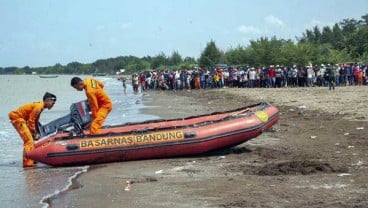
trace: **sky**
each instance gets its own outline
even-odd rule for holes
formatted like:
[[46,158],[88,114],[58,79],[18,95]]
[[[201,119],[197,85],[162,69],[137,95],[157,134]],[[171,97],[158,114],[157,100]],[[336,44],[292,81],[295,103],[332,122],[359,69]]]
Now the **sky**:
[[262,37],[274,37],[295,40],[296,37],[301,37],[306,30],[318,26],[331,26],[346,18],[360,20],[363,15],[368,14],[368,0],[244,0],[106,0],[102,1],[92,0],[0,0],[0,67],[7,67],[11,66],[22,67],[27,66],[34,67],[51,66],[57,63],[64,65],[74,61],[82,63],[91,63],[99,59],[103,59],[131,55],[139,57],[148,56],[155,56],[162,52],[169,57],[175,50],[184,57],[188,56],[198,58],[208,42],[214,40],[219,49],[224,51],[237,46],[247,46],[250,40],[256,40]]

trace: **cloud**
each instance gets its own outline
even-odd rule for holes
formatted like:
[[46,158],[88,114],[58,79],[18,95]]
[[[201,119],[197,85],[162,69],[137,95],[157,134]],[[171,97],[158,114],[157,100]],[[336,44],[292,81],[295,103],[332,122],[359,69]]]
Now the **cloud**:
[[238,31],[243,34],[260,34],[261,32],[262,31],[258,28],[253,26],[249,26],[241,25],[239,27],[238,25],[237,31]]
[[274,26],[283,27],[285,26],[285,23],[283,21],[276,17],[271,14],[267,16],[264,19],[266,22],[267,23]]
[[127,29],[131,28],[132,27],[132,23],[128,22],[129,23],[122,23],[120,26],[120,28],[124,30]]

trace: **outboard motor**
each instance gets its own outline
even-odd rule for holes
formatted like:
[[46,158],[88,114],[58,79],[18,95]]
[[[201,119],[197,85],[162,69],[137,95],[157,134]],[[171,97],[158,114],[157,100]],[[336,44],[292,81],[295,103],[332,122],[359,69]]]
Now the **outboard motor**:
[[83,134],[83,130],[91,121],[90,109],[87,101],[86,100],[75,103],[73,103],[70,108],[70,114],[67,115],[50,122],[50,123],[43,125],[42,126],[39,122],[38,125],[38,130],[40,134],[41,138],[42,138],[51,134],[66,131],[70,132],[73,135],[79,135]]

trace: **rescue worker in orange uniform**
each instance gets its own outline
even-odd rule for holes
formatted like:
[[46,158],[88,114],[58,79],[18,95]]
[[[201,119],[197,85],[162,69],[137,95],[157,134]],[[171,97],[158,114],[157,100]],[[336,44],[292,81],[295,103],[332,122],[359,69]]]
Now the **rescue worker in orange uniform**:
[[78,77],[74,77],[71,81],[71,86],[79,91],[85,91],[91,111],[92,121],[90,127],[90,134],[97,134],[101,133],[101,128],[107,116],[112,109],[112,104],[111,100],[104,90],[104,84],[101,82],[92,78],[87,78],[83,80]]
[[41,112],[46,108],[50,110],[54,105],[56,101],[56,97],[54,94],[46,92],[43,98],[43,102],[34,102],[26,104],[20,107],[16,110],[9,112],[9,118],[12,124],[19,134],[22,139],[24,143],[23,150],[23,167],[30,167],[34,165],[34,161],[26,157],[26,152],[34,149],[34,140],[39,140],[40,136],[37,129],[37,123],[40,117]]

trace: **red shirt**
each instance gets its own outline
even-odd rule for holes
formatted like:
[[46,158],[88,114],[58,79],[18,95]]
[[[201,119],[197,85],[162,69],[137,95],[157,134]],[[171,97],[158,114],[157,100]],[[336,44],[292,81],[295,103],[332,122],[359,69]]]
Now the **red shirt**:
[[271,78],[275,77],[275,72],[274,68],[269,68],[268,74],[269,72],[269,77]]

